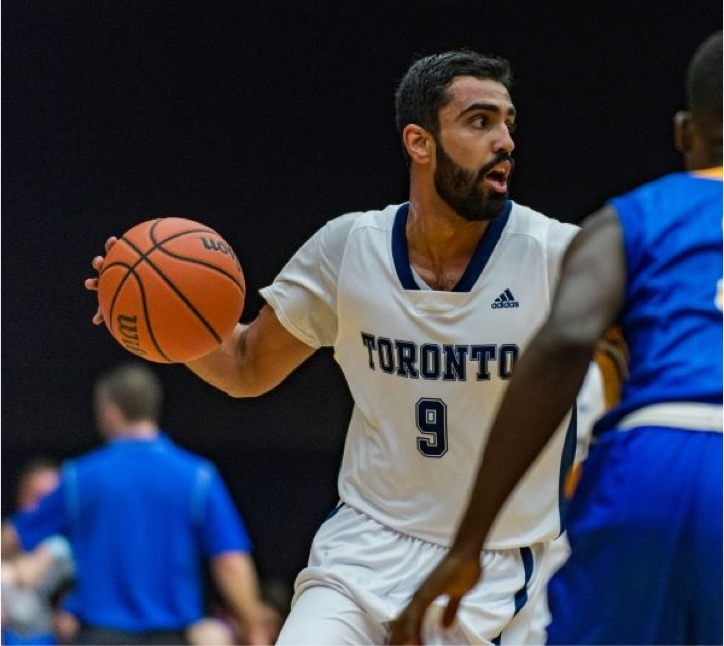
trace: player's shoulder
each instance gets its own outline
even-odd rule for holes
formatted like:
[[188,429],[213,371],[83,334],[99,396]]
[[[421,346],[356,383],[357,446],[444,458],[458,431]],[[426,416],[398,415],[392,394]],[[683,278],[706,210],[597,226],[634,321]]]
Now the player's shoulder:
[[696,226],[697,221],[701,226],[708,227],[712,214],[721,213],[722,186],[720,169],[711,169],[703,171],[679,172],[667,174],[633,188],[610,199],[609,204],[615,212],[621,225],[628,233],[629,239],[644,231],[663,233],[670,230],[672,223],[687,221],[687,226]]
[[527,206],[513,202],[508,223],[503,235],[524,235],[534,239],[543,247],[551,246],[558,249],[567,245],[579,230],[578,226],[569,223],[565,223],[548,216]]
[[379,210],[359,211],[344,214],[330,220],[322,227],[319,233],[324,250],[339,250],[345,247],[350,237],[360,232],[372,230],[387,231],[392,228],[395,214],[400,205],[391,205]]
[[340,235],[345,236],[355,230],[372,228],[375,229],[388,230],[392,228],[395,215],[401,205],[390,205],[382,209],[351,212],[341,215],[328,221],[323,228],[331,235]]
[[209,468],[214,468],[212,463],[208,459],[189,450],[175,443],[166,434],[161,434],[156,441],[160,454],[166,457],[169,461],[173,461],[189,469],[194,470],[200,467]]
[[91,467],[97,464],[103,464],[108,458],[111,452],[110,450],[111,444],[103,444],[73,458],[64,461],[63,465],[63,469],[68,470],[76,470],[80,468],[86,468]]
[[722,177],[721,168],[714,168],[697,171],[679,172],[669,173],[641,184],[630,190],[611,199],[613,203],[629,200],[650,201],[668,197],[677,193],[684,195],[705,191],[720,192],[721,188]]

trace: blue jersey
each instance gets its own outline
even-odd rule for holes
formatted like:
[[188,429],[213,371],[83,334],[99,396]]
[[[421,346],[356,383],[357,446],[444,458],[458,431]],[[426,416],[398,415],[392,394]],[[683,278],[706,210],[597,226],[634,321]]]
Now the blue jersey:
[[597,432],[612,428],[624,415],[650,404],[666,402],[694,402],[720,404],[722,399],[722,180],[721,168],[699,173],[676,173],[665,176],[611,201],[618,215],[623,235],[627,268],[627,279],[625,300],[619,321],[630,350],[630,376],[624,384],[620,404],[598,423]]

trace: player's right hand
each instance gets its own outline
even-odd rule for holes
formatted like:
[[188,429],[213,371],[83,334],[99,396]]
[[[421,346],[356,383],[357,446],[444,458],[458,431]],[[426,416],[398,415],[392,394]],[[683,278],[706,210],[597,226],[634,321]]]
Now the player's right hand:
[[[84,284],[85,288],[91,291],[98,291],[98,277],[92,277],[85,279]],[[94,257],[92,261],[92,267],[100,274],[105,260],[105,256],[99,256]],[[92,319],[93,324],[98,325],[102,324],[104,319],[99,306],[96,312]],[[117,241],[117,237],[113,237],[108,238],[105,244],[105,248],[106,256]]]

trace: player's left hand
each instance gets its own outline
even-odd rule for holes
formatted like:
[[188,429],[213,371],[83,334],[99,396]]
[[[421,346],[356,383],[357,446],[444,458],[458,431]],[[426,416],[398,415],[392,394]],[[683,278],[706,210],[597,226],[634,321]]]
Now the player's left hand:
[[[92,268],[100,274],[106,257],[100,255],[93,258],[92,263]],[[85,279],[84,284],[85,288],[90,291],[98,291],[98,278],[95,277]],[[93,325],[101,325],[104,319],[99,305],[95,314],[92,319]],[[106,254],[108,254],[117,241],[117,237],[113,237],[108,238],[105,244],[105,248]]]
[[389,643],[401,645],[422,645],[422,625],[428,607],[441,595],[449,594],[449,600],[442,619],[443,626],[447,628],[452,625],[462,598],[468,591],[474,587],[481,575],[480,558],[478,553],[473,556],[462,555],[451,550],[430,575],[418,590],[407,607],[397,619],[390,634]]

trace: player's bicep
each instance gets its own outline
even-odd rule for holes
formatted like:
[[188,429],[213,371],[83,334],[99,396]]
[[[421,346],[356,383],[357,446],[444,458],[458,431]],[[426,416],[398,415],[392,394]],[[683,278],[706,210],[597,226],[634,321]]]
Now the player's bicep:
[[553,332],[575,343],[594,344],[616,319],[622,307],[625,291],[626,264],[622,233],[615,210],[610,206],[602,209],[588,218],[583,228],[568,247],[564,259],[560,280],[553,304],[548,326]]

